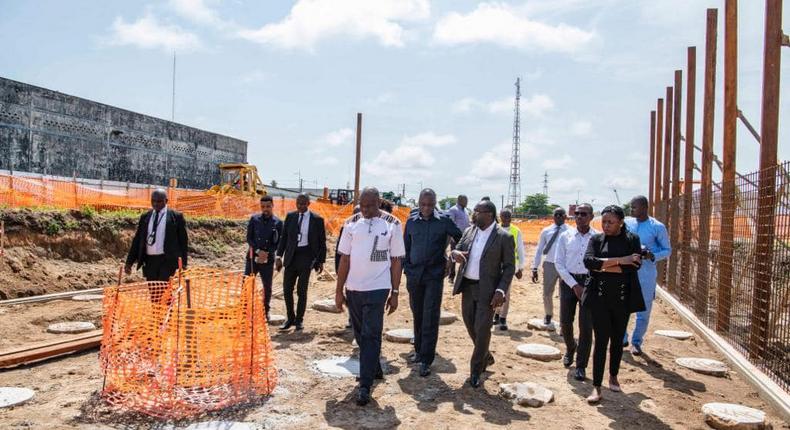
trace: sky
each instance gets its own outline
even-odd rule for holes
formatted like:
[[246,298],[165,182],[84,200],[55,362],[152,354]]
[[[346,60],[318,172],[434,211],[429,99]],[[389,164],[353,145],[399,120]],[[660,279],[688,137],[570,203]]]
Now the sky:
[[[302,177],[306,186],[353,187],[356,112],[363,113],[362,184],[393,192],[405,184],[407,197],[414,197],[421,187],[433,187],[441,197],[467,193],[473,201],[487,194],[497,205],[508,191],[516,77],[521,78],[521,156],[522,196],[542,191],[546,173],[550,202],[562,205],[586,201],[598,208],[620,201],[648,191],[649,114],[672,81],[674,70],[684,69],[684,106],[687,46],[697,46],[697,142],[701,142],[701,130],[706,8],[719,7],[718,71],[714,150],[721,157],[723,77],[724,0],[541,0],[484,2],[461,0],[334,0],[260,1],[221,0],[112,1],[56,0],[29,2],[0,0],[0,76],[170,120],[174,51],[177,59],[175,121],[248,141],[248,161],[257,165],[264,181],[294,187]],[[760,129],[764,1],[739,2],[739,108]],[[742,174],[757,170],[759,146],[739,123],[737,167]],[[790,49],[783,49],[780,125],[790,112]],[[779,159],[790,159],[787,129],[780,127]],[[790,8],[784,9],[784,23],[790,22]]]

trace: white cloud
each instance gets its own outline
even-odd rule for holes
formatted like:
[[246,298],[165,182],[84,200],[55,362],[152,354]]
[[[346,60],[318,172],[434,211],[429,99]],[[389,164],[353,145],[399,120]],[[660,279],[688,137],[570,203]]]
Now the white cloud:
[[568,155],[566,154],[559,158],[549,159],[543,161],[542,165],[544,169],[556,170],[560,170],[565,169],[572,165],[574,160]]
[[[514,109],[515,103],[514,96],[506,96],[490,102],[483,102],[471,97],[465,97],[453,103],[451,107],[452,111],[456,113],[469,113],[476,110],[484,110],[493,114],[501,114],[505,113],[512,114]],[[530,97],[522,98],[520,105],[521,112],[536,117],[541,117],[548,111],[552,110],[555,106],[553,101],[548,95],[542,94],[535,94]]]
[[550,194],[557,193],[566,193],[575,192],[578,190],[583,190],[588,183],[583,179],[578,177],[561,177],[557,179],[550,179],[549,184],[549,190]]
[[224,24],[223,22],[219,17],[215,10],[208,6],[204,0],[170,0],[169,3],[170,7],[179,15],[191,21],[199,24],[218,25]]
[[423,146],[436,147],[449,145],[457,142],[455,136],[449,134],[439,135],[432,132],[426,132],[411,136],[403,137],[402,145],[413,146]]
[[177,26],[160,23],[154,16],[149,14],[133,22],[128,23],[121,17],[116,17],[112,25],[112,31],[111,38],[109,43],[113,45],[129,45],[147,49],[162,49],[166,51],[191,51],[199,48],[201,44],[197,35],[184,30]]
[[452,111],[456,113],[468,113],[475,109],[479,108],[482,104],[474,98],[470,97],[465,97],[453,103],[451,107]]
[[456,143],[457,139],[452,135],[438,135],[432,132],[425,132],[412,136],[405,136],[397,147],[379,152],[370,162],[364,162],[362,168],[365,174],[377,177],[421,177],[426,178],[432,176],[431,168],[436,164],[436,157],[430,152],[430,148],[442,147]]
[[333,156],[325,156],[325,157],[314,159],[313,163],[316,165],[329,166],[331,166],[339,164],[339,159]]
[[608,187],[617,189],[630,190],[638,189],[642,183],[634,177],[623,174],[615,176],[613,175],[609,176],[605,182]]
[[265,81],[269,78],[269,74],[260,70],[253,70],[239,77],[239,81],[243,83],[248,84]]
[[326,145],[330,147],[336,147],[341,146],[352,143],[352,139],[355,135],[354,131],[350,128],[343,128],[338,130],[330,132],[323,136],[322,141],[321,139],[322,144]]
[[256,30],[242,30],[237,33],[240,37],[258,43],[288,49],[313,49],[320,40],[327,38],[341,36],[349,36],[359,39],[372,37],[385,46],[401,47],[405,44],[407,31],[401,23],[429,18],[430,6],[428,0],[379,0],[374,2],[367,0],[298,0],[287,17],[278,22],[267,24]]
[[594,33],[564,24],[552,25],[531,19],[522,12],[505,4],[497,3],[480,3],[475,10],[467,14],[453,12],[441,18],[436,25],[433,37],[437,43],[448,45],[491,43],[506,47],[528,50],[539,50],[551,52],[573,53],[581,50],[595,37]]
[[582,137],[590,136],[592,133],[592,123],[588,121],[580,120],[582,121],[577,121],[571,124],[570,133],[575,136]]

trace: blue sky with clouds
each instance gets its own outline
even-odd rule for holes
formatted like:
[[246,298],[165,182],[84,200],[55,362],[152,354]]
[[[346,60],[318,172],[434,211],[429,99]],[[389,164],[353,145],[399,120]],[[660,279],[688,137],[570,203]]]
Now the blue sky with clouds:
[[[25,2],[0,0],[0,75],[163,118],[170,118],[172,54],[178,51],[175,121],[248,140],[248,160],[258,165],[264,179],[294,186],[299,170],[308,184],[343,186],[353,178],[355,112],[363,112],[363,182],[390,191],[403,182],[412,197],[420,185],[434,187],[440,195],[492,196],[496,202],[507,190],[515,77],[522,77],[522,194],[540,192],[544,172],[548,170],[551,201],[564,205],[580,198],[600,206],[614,201],[613,187],[623,197],[646,192],[649,112],[672,82],[674,69],[685,68],[687,46],[698,46],[697,140],[701,139],[702,82],[706,7],[720,7],[719,71],[717,84],[716,153],[721,153],[723,0],[543,0],[488,2],[460,0],[300,0],[296,1],[186,0],[118,2],[54,1]],[[739,106],[759,129],[764,14],[762,1],[740,1]],[[738,127],[738,167],[741,172],[756,170],[758,147],[742,126]],[[782,95],[790,95],[790,50],[784,49]],[[790,100],[782,98],[780,120],[788,119]],[[789,159],[789,146],[780,144],[780,159]],[[788,131],[780,129],[781,142],[787,142]],[[790,11],[786,8],[783,21],[790,22]]]

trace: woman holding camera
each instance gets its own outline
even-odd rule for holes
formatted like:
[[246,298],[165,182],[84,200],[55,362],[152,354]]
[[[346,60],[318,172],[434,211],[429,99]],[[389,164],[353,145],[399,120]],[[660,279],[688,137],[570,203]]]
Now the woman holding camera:
[[610,205],[601,212],[603,233],[595,235],[590,239],[584,260],[585,267],[590,271],[591,275],[585,287],[582,299],[585,306],[591,309],[595,339],[593,357],[593,393],[586,399],[590,404],[598,403],[602,397],[601,388],[606,360],[607,347],[610,355],[609,376],[609,388],[616,392],[621,391],[617,377],[622,356],[622,341],[627,325],[630,313],[644,310],[645,308],[637,273],[641,263],[641,246],[639,237],[627,231],[624,222],[625,215],[623,209],[618,206]]

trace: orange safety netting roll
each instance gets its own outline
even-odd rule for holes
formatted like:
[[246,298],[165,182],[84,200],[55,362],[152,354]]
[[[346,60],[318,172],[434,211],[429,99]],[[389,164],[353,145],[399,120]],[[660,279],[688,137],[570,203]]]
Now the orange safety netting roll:
[[255,279],[236,272],[199,269],[181,272],[168,282],[143,282],[106,288],[104,294],[103,335],[100,356],[100,365],[105,378],[102,396],[110,404],[123,410],[140,412],[157,418],[177,419],[252,401],[270,394],[276,386],[277,376],[264,312],[262,291]]

